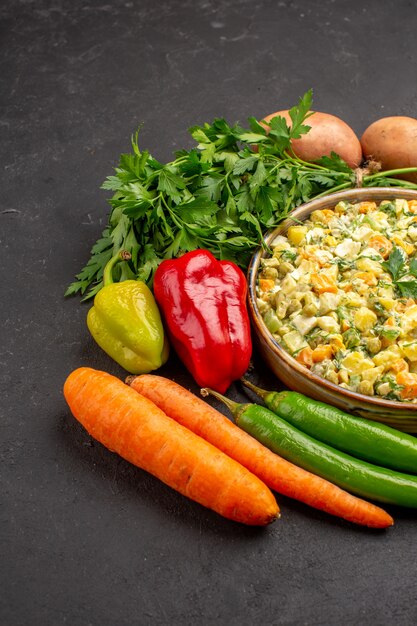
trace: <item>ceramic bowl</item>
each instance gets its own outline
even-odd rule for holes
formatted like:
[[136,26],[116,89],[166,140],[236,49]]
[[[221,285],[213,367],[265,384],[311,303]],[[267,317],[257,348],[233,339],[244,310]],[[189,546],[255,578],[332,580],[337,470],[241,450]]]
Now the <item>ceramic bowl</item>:
[[[417,433],[417,404],[388,400],[373,396],[367,396],[345,389],[314,374],[300,364],[277,343],[267,328],[258,309],[256,301],[256,283],[261,259],[269,255],[261,247],[254,255],[248,269],[249,303],[249,312],[254,331],[254,339],[263,358],[275,375],[289,388],[315,399],[337,407],[347,412],[387,424],[405,432]],[[291,217],[301,221],[307,220],[313,210],[331,208],[341,201],[355,202],[366,201],[380,201],[394,198],[410,200],[417,200],[417,191],[400,188],[381,188],[360,188],[337,193],[315,200],[300,206],[291,213]],[[279,235],[285,234],[290,226],[294,224],[293,219],[287,219],[264,237],[267,246]]]

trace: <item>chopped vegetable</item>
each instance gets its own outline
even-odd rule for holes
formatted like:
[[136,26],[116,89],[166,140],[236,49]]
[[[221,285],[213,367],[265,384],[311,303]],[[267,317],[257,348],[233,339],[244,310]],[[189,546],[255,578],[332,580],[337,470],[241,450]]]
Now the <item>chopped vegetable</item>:
[[274,491],[305,503],[315,508],[357,524],[381,528],[389,526],[394,522],[391,517],[379,508],[346,492],[329,482],[300,468],[277,455],[234,424],[221,413],[187,390],[173,381],[157,375],[149,374],[135,377],[129,377],[127,381],[135,390],[152,401],[173,419],[203,438],[249,469]]
[[[313,211],[303,225],[304,235],[300,238],[292,225],[286,234],[272,240],[270,254],[262,257],[256,289],[256,303],[260,314],[275,340],[292,356],[314,374],[344,388],[369,396],[378,395],[391,400],[417,403],[417,393],[402,375],[398,377],[399,367],[413,375],[417,373],[417,246],[409,231],[415,220],[414,200],[393,199],[380,202],[340,202],[331,209]],[[294,253],[290,264],[282,257],[283,251]],[[268,291],[261,286],[268,276]],[[272,262],[275,275],[271,274]]]
[[337,408],[307,397],[297,392],[291,391],[276,392],[262,389],[254,385],[249,380],[242,380],[243,384],[253,391],[262,398],[268,408],[282,418],[308,435],[340,450],[374,464],[412,474],[417,474],[417,439],[388,426],[367,419],[354,416],[346,413]]
[[273,521],[280,513],[274,497],[264,483],[245,468],[213,446],[170,418],[153,403],[116,378],[104,372],[84,367],[71,372],[64,385],[64,394],[73,415],[86,429],[92,437],[128,461],[152,474],[180,493],[230,519],[246,524],[263,526]]
[[247,283],[243,272],[231,261],[218,261],[208,250],[194,250],[177,259],[163,261],[156,271],[154,283],[154,294],[161,311],[171,343],[178,355],[199,385],[209,385],[218,390],[224,392],[234,380],[239,379],[247,370],[252,352],[250,324],[246,303]]
[[168,343],[165,336],[159,311],[152,292],[143,281],[129,280],[113,284],[112,271],[118,261],[130,259],[130,253],[118,253],[107,263],[104,273],[104,288],[95,296],[94,304],[90,309],[87,316],[87,325],[93,337],[103,350],[130,373],[146,373],[159,368],[166,362],[169,352]]

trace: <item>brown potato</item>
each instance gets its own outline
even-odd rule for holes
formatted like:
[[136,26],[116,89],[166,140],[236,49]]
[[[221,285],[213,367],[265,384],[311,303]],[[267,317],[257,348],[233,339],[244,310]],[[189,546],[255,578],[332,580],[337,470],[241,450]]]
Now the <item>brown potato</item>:
[[[305,124],[311,127],[308,133],[299,139],[292,141],[292,147],[295,154],[303,160],[311,162],[316,161],[323,156],[330,156],[332,151],[336,153],[352,168],[358,167],[362,160],[362,149],[358,138],[352,129],[343,121],[338,117],[325,113],[315,112],[306,120]],[[285,118],[289,126],[291,126],[291,119],[287,110],[282,110],[269,115],[263,118],[264,121],[268,122],[274,117],[279,115]]]
[[[368,127],[360,139],[364,154],[367,159],[373,159],[380,162],[383,170],[396,169],[410,167],[417,167],[417,119],[403,116],[392,116],[377,120]],[[417,183],[417,173],[401,175],[401,178],[403,178]]]

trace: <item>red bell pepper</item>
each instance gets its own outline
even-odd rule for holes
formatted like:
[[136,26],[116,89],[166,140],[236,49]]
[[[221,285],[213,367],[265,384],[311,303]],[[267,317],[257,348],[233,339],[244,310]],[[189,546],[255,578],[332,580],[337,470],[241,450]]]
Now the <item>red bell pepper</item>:
[[209,387],[223,394],[233,381],[239,379],[247,370],[252,352],[250,325],[246,304],[247,285],[244,273],[231,261],[218,261],[208,250],[195,250],[173,260],[165,260],[159,265],[154,278],[154,294],[164,320],[166,329],[172,345],[182,361],[200,386]]

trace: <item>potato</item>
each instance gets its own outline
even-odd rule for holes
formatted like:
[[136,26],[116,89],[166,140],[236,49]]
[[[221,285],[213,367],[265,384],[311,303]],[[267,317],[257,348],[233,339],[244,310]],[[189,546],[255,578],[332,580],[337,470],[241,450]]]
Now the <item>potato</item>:
[[[319,112],[315,112],[304,123],[312,128],[299,139],[292,141],[292,147],[295,154],[300,158],[306,161],[311,162],[316,161],[323,156],[330,156],[332,151],[336,153],[352,168],[358,167],[362,160],[362,150],[359,139],[351,128],[343,121],[338,117],[325,113]],[[269,115],[263,118],[264,121],[268,122],[274,117],[279,115],[285,118],[290,127],[292,122],[288,110],[282,110]]]
[[[381,162],[382,168],[384,170],[396,169],[410,167],[417,167],[417,119],[403,116],[392,116],[377,120],[366,129],[361,138],[361,143],[366,159],[372,159]],[[417,183],[417,173],[401,175],[401,178],[403,178]]]

